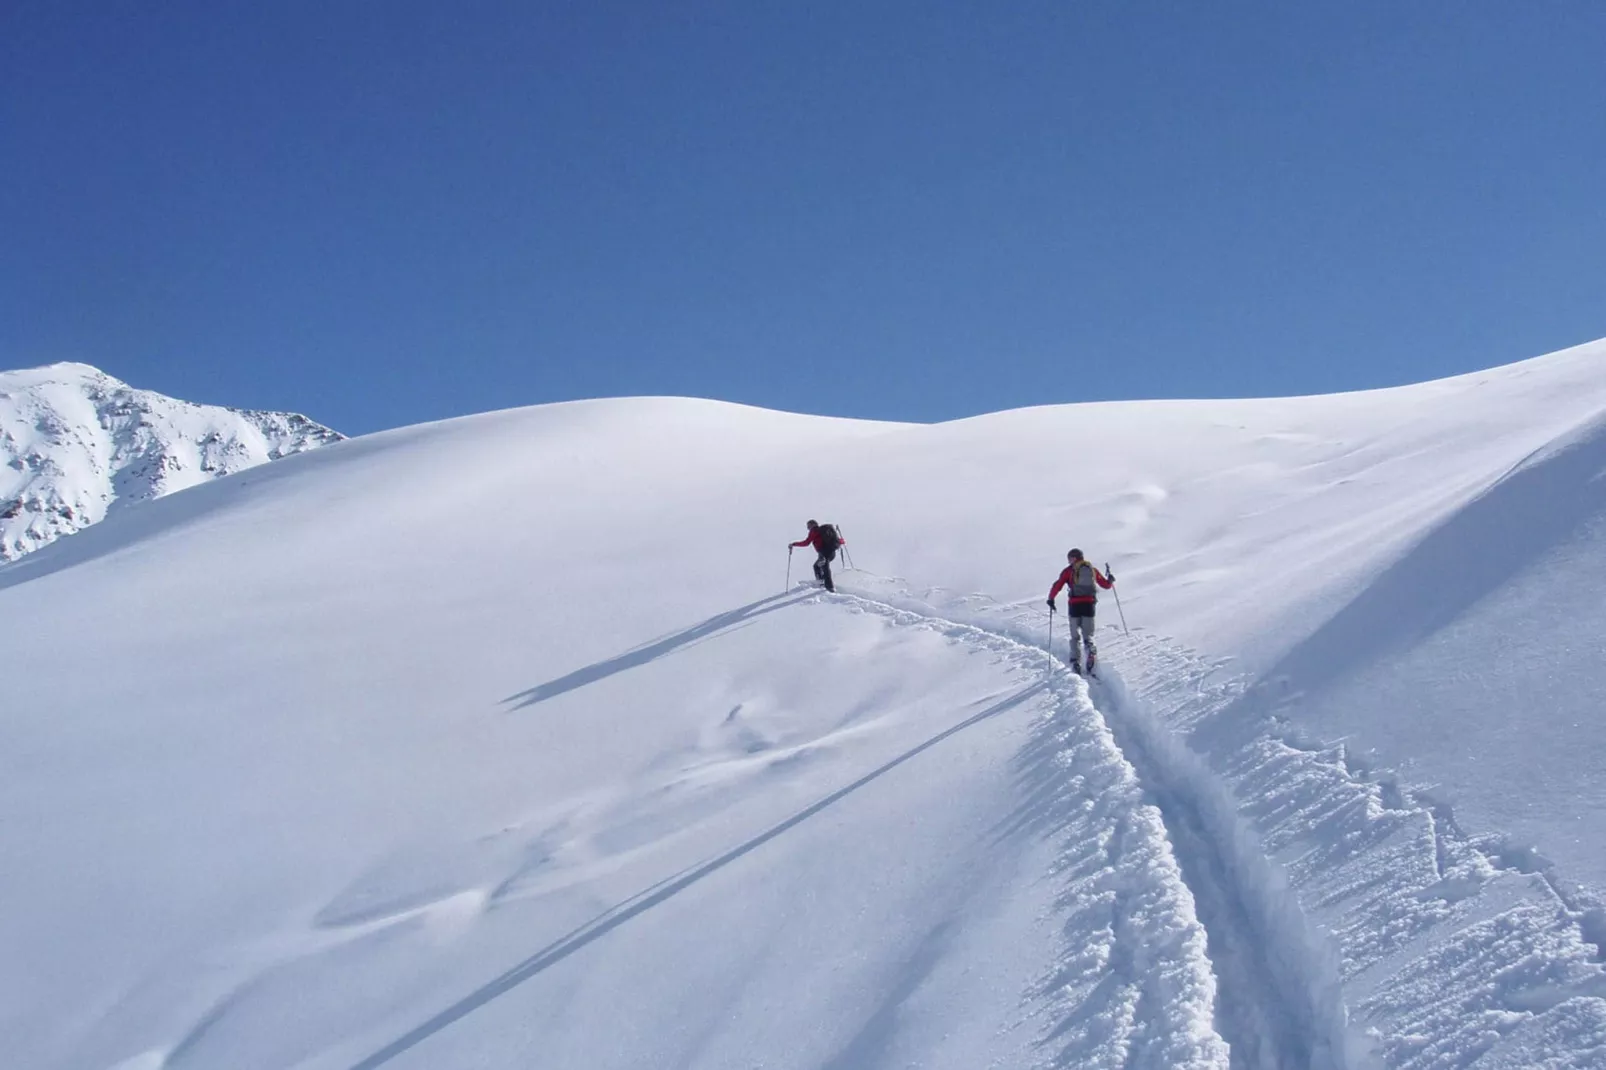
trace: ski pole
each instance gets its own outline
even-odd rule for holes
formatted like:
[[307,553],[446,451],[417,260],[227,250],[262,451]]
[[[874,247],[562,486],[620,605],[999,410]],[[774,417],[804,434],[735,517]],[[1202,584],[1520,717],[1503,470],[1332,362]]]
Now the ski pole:
[[789,546],[787,571],[786,576],[786,582],[783,588],[783,593],[790,590],[790,567],[792,562],[793,548]]
[[[1114,595],[1124,634],[1130,634],[1124,615],[1124,611],[1121,606],[1118,590],[1112,579],[1111,584],[1111,590]],[[1111,570],[1107,561],[1105,571],[1106,576],[1109,576]]]
[[850,553],[847,547],[847,541],[845,535],[845,530],[839,525],[837,525],[837,530],[841,540],[841,549],[843,556],[845,566],[850,570],[854,570],[855,567],[852,562]]
[[1052,637],[1055,612],[1051,606],[1049,612],[1049,619],[1048,636],[1047,651],[1052,659]]

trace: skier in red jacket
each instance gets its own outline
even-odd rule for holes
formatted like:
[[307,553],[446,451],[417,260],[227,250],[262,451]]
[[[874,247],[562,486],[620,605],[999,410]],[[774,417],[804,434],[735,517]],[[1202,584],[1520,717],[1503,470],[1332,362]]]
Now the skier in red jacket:
[[1093,640],[1098,587],[1111,590],[1115,581],[1113,575],[1107,577],[1083,557],[1081,550],[1074,548],[1068,552],[1068,565],[1061,573],[1049,592],[1048,604],[1052,613],[1057,611],[1056,597],[1062,588],[1068,588],[1068,615],[1070,619],[1070,664],[1075,672],[1082,675],[1081,644],[1085,636],[1087,650],[1086,675],[1094,675],[1097,653]]
[[845,542],[832,523],[822,525],[811,519],[807,523],[808,533],[802,540],[789,544],[789,548],[798,548],[811,545],[816,551],[818,556],[814,566],[814,574],[828,591],[834,592],[834,583],[830,568],[838,550]]

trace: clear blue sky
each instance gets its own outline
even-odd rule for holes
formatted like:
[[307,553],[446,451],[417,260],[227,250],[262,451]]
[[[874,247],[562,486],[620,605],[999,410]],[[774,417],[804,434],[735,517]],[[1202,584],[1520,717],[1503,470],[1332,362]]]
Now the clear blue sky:
[[700,2],[328,0],[113,2],[106,0],[9,0],[0,6],[0,367],[83,359],[134,383],[197,401],[301,410],[350,433],[516,404],[615,394],[689,394],[828,413],[931,421],[1031,403],[1107,398],[1304,393],[1396,383],[1497,364],[1606,335],[1606,5],[1595,0],[1224,0],[1220,2]]

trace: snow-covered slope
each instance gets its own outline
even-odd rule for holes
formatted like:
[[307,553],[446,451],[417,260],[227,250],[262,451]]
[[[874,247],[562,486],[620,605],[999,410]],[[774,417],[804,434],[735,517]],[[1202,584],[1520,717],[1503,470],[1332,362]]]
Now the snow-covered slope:
[[[1061,405],[927,427],[829,420],[681,399],[624,399],[501,412],[346,441],[133,509],[2,568],[0,752],[0,1031],[17,1066],[105,1068],[278,1067],[1586,1067],[1606,1064],[1606,988],[1598,908],[1605,821],[1586,713],[1606,682],[1591,560],[1602,512],[1598,422],[1606,411],[1606,345],[1596,344],[1472,376],[1373,393],[1302,399]],[[1114,566],[1131,637],[1101,603],[1105,680],[1089,687],[1048,660],[1045,592],[1072,543]],[[842,524],[855,565],[836,597],[793,587],[808,565],[784,551],[810,515]],[[1468,656],[1494,632],[1513,646],[1492,668]]]
[[300,415],[197,405],[134,388],[85,364],[64,363],[0,373],[0,562],[11,560],[101,520],[117,506],[158,497],[269,461],[340,440],[342,436]]

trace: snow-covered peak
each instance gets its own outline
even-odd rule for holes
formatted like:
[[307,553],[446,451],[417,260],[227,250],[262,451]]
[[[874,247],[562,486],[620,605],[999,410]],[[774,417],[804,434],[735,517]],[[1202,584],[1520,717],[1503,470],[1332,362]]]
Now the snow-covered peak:
[[0,372],[0,383],[8,390],[50,383],[82,382],[105,383],[121,383],[93,366],[79,362],[58,362],[35,367]]
[[340,440],[343,436],[299,414],[256,411],[195,404],[131,386],[91,366],[79,363],[61,363],[0,373],[0,561],[11,561],[56,539],[97,522],[120,505],[158,497],[279,458]]

